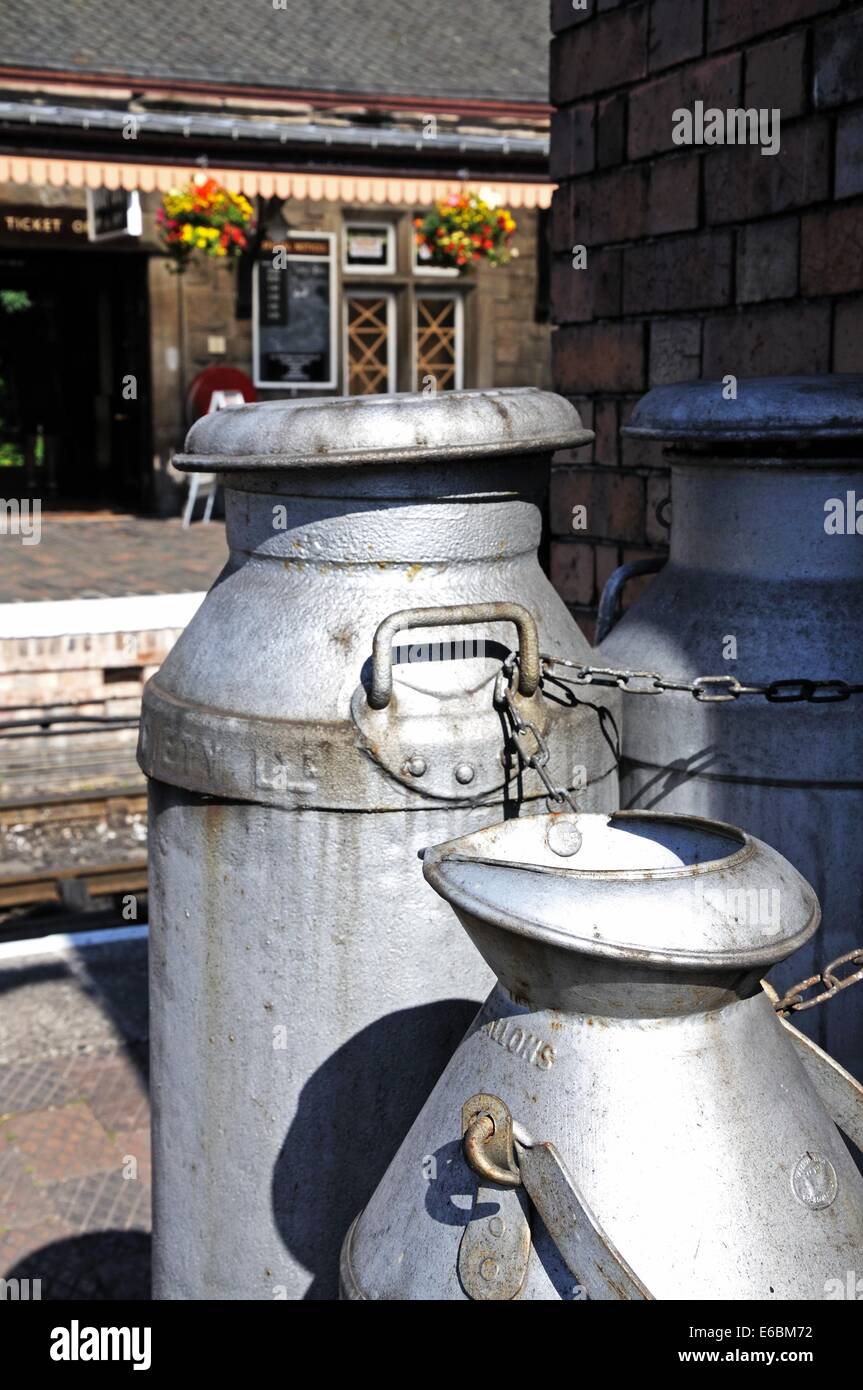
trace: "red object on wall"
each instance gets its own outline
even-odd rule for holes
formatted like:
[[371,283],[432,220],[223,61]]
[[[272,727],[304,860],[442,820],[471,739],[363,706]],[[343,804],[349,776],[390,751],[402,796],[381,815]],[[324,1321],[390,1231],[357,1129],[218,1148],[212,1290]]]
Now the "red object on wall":
[[194,378],[188,389],[186,401],[187,423],[192,424],[201,416],[208,412],[213,392],[231,390],[241,392],[246,403],[257,402],[257,393],[251,378],[239,369],[229,366],[213,365],[205,368]]

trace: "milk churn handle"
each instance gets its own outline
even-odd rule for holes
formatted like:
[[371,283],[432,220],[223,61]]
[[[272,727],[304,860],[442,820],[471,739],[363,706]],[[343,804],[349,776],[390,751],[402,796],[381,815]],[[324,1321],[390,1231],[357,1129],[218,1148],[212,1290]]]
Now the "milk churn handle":
[[524,606],[515,603],[500,602],[481,604],[467,604],[402,610],[392,614],[380,623],[374,635],[371,685],[367,703],[376,710],[386,708],[392,696],[392,644],[395,633],[408,628],[439,626],[456,626],[498,622],[512,622],[517,629],[519,644],[519,693],[527,697],[533,696],[539,686],[541,670],[537,629],[533,616]]
[[653,1300],[653,1296],[604,1232],[555,1146],[549,1142],[536,1142],[512,1117],[505,1103],[498,1096],[479,1094],[469,1099],[462,1107],[463,1146],[467,1161],[482,1179],[508,1188],[522,1183],[566,1265],[588,1297],[594,1301],[627,1300]]
[[651,556],[625,563],[613,571],[604,585],[598,605],[595,638],[595,644],[599,645],[610,632],[618,620],[623,588],[631,578],[657,572],[665,565],[667,557],[663,556]]
[[[850,962],[863,966],[863,949],[859,948],[831,962],[820,975],[804,980],[781,998],[766,978],[761,983],[817,1092],[831,1117],[847,1137],[863,1154],[863,1085],[831,1056],[795,1027],[788,1017],[795,1009],[799,1010],[835,997],[838,992],[861,980],[863,968],[841,979],[833,973],[841,965]],[[801,999],[801,993],[823,982],[832,984],[810,1001]]]

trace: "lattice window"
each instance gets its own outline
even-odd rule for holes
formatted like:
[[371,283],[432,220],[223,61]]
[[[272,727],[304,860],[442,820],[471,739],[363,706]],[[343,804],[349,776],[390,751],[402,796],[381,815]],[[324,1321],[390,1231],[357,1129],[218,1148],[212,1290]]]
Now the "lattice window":
[[347,390],[348,395],[384,394],[391,389],[391,301],[388,295],[362,296],[346,296]]
[[461,306],[457,296],[423,295],[416,298],[416,390],[422,390],[428,384],[427,378],[433,378],[437,390],[452,390],[461,385]]

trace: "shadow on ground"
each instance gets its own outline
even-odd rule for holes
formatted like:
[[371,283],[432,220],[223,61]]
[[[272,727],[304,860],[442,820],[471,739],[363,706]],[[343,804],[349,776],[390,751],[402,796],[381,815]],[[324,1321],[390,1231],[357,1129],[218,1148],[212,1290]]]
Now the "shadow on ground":
[[40,1280],[42,1301],[87,1300],[150,1300],[150,1234],[138,1231],[106,1230],[59,1240],[33,1251],[5,1274],[5,1280]]

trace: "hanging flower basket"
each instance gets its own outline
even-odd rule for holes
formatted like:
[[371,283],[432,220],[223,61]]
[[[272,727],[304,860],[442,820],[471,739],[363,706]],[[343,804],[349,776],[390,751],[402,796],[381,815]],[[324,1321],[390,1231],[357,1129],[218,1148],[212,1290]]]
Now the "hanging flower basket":
[[497,199],[489,190],[451,195],[423,217],[414,219],[416,241],[420,251],[420,259],[430,266],[462,270],[469,265],[483,260],[493,266],[503,265],[519,253],[510,243],[516,228],[515,220],[509,210],[497,207]]
[[230,265],[247,247],[254,228],[252,206],[244,196],[231,192],[212,178],[199,174],[181,189],[172,189],[164,196],[156,217],[159,240],[173,263],[171,267],[178,273],[185,272],[193,255],[200,254],[221,259]]

